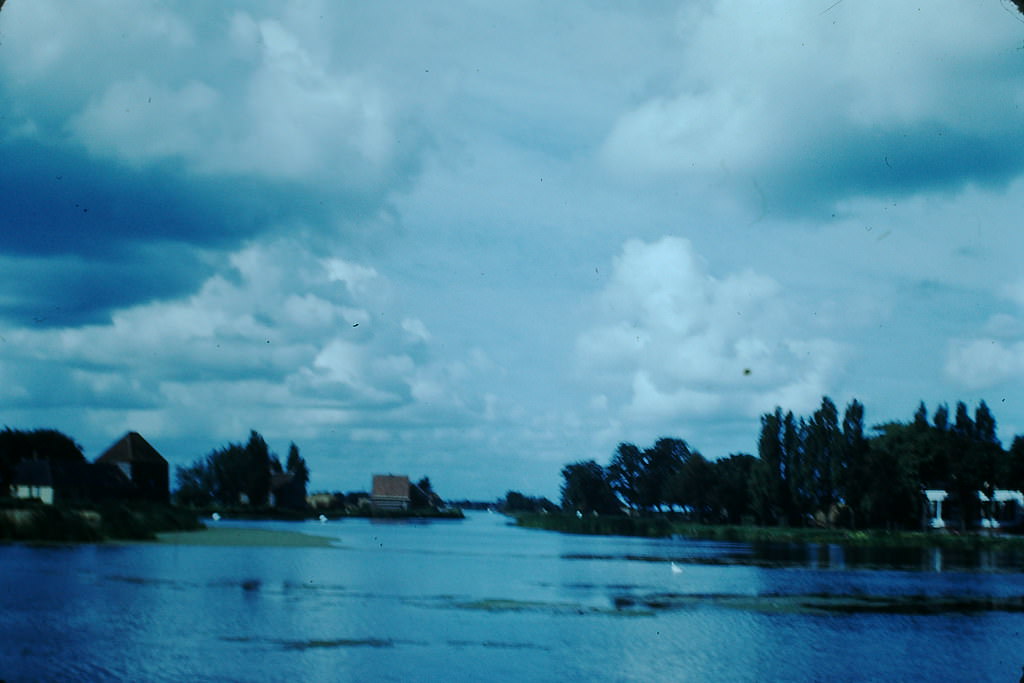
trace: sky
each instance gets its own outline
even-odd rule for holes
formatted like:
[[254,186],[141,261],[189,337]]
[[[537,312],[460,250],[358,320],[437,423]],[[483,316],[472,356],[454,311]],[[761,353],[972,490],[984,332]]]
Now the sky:
[[279,455],[294,441],[311,467],[311,490],[366,490],[373,472],[428,476],[444,498],[495,499],[509,490],[557,498],[563,465],[588,458],[606,465],[620,441],[646,447],[662,436],[682,438],[710,459],[756,450],[760,416],[778,406],[807,416],[829,395],[841,409],[854,397],[865,404],[867,425],[911,418],[918,404],[989,403],[1005,445],[1024,428],[1024,83],[1024,18],[1007,0],[849,1],[652,0],[642,3],[451,0],[444,2],[9,0],[0,16],[0,424],[20,429],[55,428],[73,436],[92,459],[127,431],[138,431],[177,467],[258,430]]

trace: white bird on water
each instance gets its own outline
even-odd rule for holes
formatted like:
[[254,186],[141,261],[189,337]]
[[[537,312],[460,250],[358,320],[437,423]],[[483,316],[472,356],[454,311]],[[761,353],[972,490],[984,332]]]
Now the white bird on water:
[[320,514],[319,516],[319,520],[321,524],[327,523],[328,519],[324,514]]
[[211,519],[214,521],[219,521],[221,518],[220,514],[216,512],[215,512],[211,515]]
[[673,560],[670,564],[672,574],[681,574],[683,571],[681,567],[676,563]]

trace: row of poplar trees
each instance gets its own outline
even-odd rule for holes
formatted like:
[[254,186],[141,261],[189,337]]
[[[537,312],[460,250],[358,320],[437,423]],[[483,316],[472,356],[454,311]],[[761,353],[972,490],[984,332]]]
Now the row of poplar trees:
[[591,460],[563,467],[562,508],[581,512],[620,513],[624,507],[641,516],[664,508],[683,509],[697,521],[736,523],[749,518],[760,524],[802,526],[813,524],[879,528],[919,528],[924,521],[924,488],[937,488],[949,491],[948,509],[954,511],[954,522],[965,528],[981,515],[977,492],[1003,488],[1024,490],[1024,437],[1016,437],[1008,451],[1003,449],[996,435],[996,421],[985,401],[980,401],[972,416],[963,401],[957,404],[952,418],[946,405],[938,406],[930,420],[923,402],[910,422],[887,422],[865,430],[863,404],[853,399],[841,414],[833,401],[826,396],[810,416],[798,417],[779,408],[762,416],[757,455],[737,454],[710,461],[681,439],[663,438],[645,450],[629,443],[621,443],[606,468]]
[[806,419],[778,409],[762,417],[758,448],[759,458],[750,480],[752,511],[762,523],[800,525],[813,519],[855,527],[918,528],[924,521],[923,489],[945,489],[950,496],[945,507],[954,511],[954,523],[964,529],[981,517],[979,490],[990,496],[995,488],[1024,489],[1024,437],[1015,437],[1009,450],[1004,450],[996,435],[996,420],[984,400],[979,402],[972,415],[964,402],[958,402],[952,417],[946,404],[938,406],[930,420],[926,405],[921,403],[910,422],[887,422],[873,427],[871,436],[864,434],[864,406],[855,400],[848,405],[840,421],[835,404],[825,396],[819,409]]

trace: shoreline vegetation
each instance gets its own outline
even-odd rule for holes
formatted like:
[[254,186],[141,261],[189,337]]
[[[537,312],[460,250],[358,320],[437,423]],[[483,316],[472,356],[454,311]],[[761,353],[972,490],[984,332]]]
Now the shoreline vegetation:
[[[208,533],[227,530],[208,529],[203,522],[210,519],[215,512],[223,520],[305,521],[318,519],[321,513],[328,519],[355,518],[368,518],[389,520],[464,519],[462,511],[456,508],[438,510],[416,509],[406,511],[336,510],[314,511],[290,511],[270,508],[260,509],[247,508],[229,509],[219,508],[199,509],[141,501],[108,501],[76,505],[49,505],[36,501],[0,499],[0,542],[57,543],[93,543],[131,541],[164,541],[177,543],[197,532],[205,532],[194,537],[194,545],[309,545],[301,543],[279,542],[271,537],[274,533],[305,535],[300,532],[255,530],[239,530],[235,534],[240,540],[231,543],[229,533],[214,534]],[[205,540],[218,538],[217,543]]]
[[899,548],[994,549],[1000,548],[1024,550],[1024,537],[990,533],[982,531],[959,534],[945,531],[898,531],[756,526],[752,525],[732,525],[700,524],[660,517],[596,516],[592,515],[580,517],[570,514],[521,513],[513,516],[516,524],[523,527],[564,533],[588,535],[614,535],[661,538],[675,536],[698,540],[750,543],[832,544],[846,546]]
[[142,501],[107,501],[82,505],[49,505],[21,500],[0,501],[0,542],[82,542],[91,543],[115,540],[155,540],[158,533],[175,531],[182,532],[195,531],[204,528],[195,512],[169,505]]
[[304,510],[294,510],[266,507],[262,508],[244,507],[220,507],[186,508],[203,519],[208,519],[214,514],[220,515],[221,519],[293,521],[317,520],[322,516],[331,520],[346,518],[401,519],[464,519],[464,514],[460,508],[414,508],[407,510],[376,510],[368,506],[360,508],[312,508]]
[[240,547],[336,547],[334,538],[297,531],[242,528],[208,528],[199,530],[163,532],[156,534],[155,541],[160,544],[192,546]]

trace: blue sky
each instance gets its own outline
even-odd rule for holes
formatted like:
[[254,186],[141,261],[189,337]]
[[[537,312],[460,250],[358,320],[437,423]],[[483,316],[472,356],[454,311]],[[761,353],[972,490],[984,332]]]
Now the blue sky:
[[127,430],[138,430],[177,466],[258,429],[280,454],[295,440],[311,466],[313,489],[364,490],[375,471],[428,475],[446,497],[494,498],[511,489],[556,497],[561,465],[582,458],[606,462],[620,440],[648,445],[661,435],[684,438],[710,458],[755,450],[759,416],[778,405],[806,415],[826,393],[842,406],[855,396],[866,405],[868,423],[909,419],[918,403],[989,402],[1005,442],[1024,430],[1024,237],[1018,218],[1024,198],[1024,22],[1008,1],[950,0],[924,4],[811,0],[784,4],[724,1],[609,3],[190,2],[10,0],[0,18],[0,422],[18,428],[55,427],[77,437],[92,458]]

